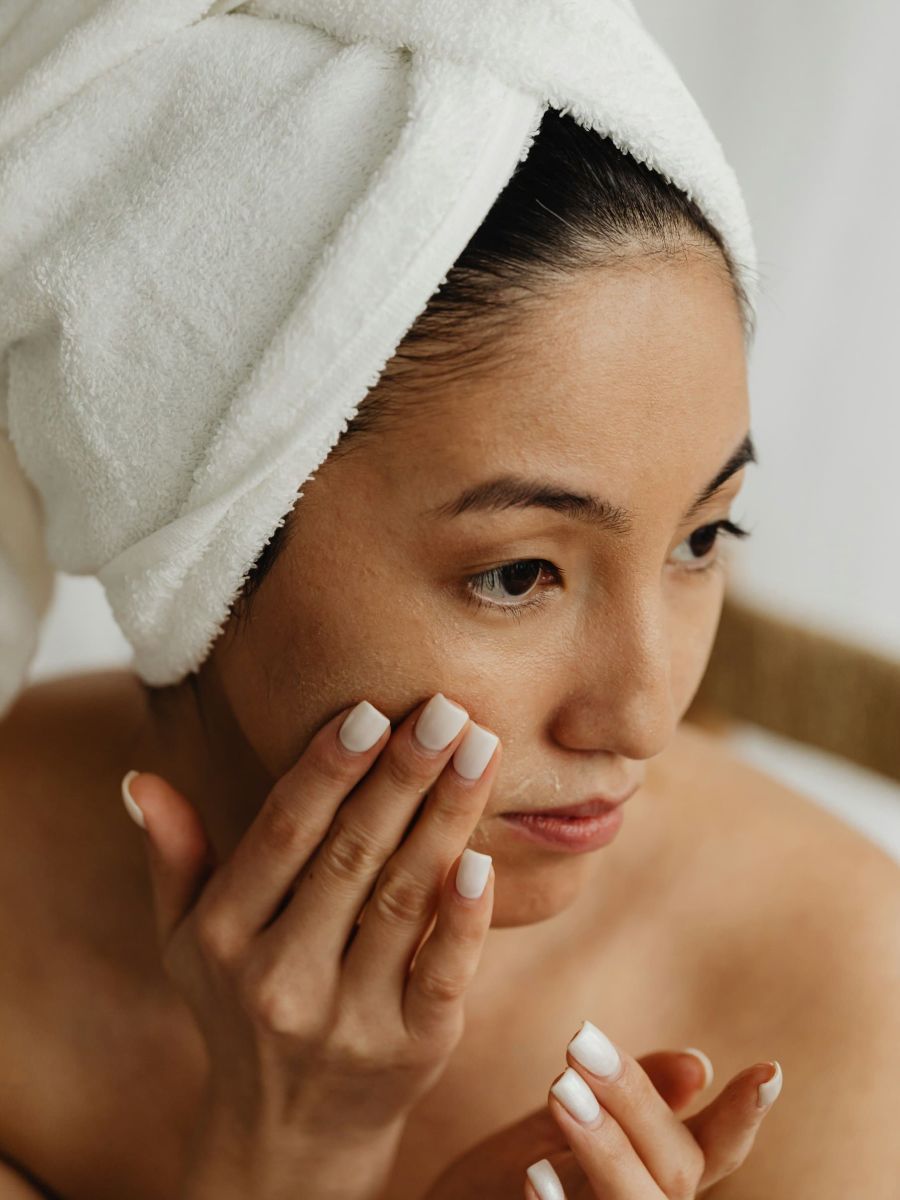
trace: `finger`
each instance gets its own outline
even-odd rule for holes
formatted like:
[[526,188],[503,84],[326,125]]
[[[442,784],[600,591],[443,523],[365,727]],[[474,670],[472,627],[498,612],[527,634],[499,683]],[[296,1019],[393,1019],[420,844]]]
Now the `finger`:
[[[493,1200],[509,1194],[510,1172],[520,1167],[523,1175],[528,1159],[546,1157],[558,1171],[565,1187],[574,1175],[565,1174],[565,1163],[572,1162],[581,1182],[584,1174],[577,1168],[565,1137],[543,1102],[540,1107],[521,1118],[517,1118],[468,1149],[449,1164],[427,1194],[427,1200],[456,1200],[464,1194],[475,1200]],[[473,1191],[465,1189],[475,1183]],[[524,1160],[522,1147],[527,1147]]]
[[[302,954],[304,964],[313,961],[339,963],[362,906],[367,903],[365,918],[347,955],[356,955],[375,901],[367,899],[386,864],[398,848],[428,793],[458,748],[469,722],[466,711],[439,693],[398,726],[374,768],[337,814],[325,839],[299,877],[292,900],[262,939],[286,964],[292,954]],[[415,880],[416,895],[407,890],[405,878],[399,879],[384,904],[395,903],[398,911],[413,903],[427,909],[426,920],[432,915],[441,881],[460,845],[439,876],[428,879],[427,891]],[[395,1007],[400,994],[399,989],[393,997]],[[422,734],[431,745],[419,741]]]
[[[583,1200],[588,1194],[588,1187],[585,1175],[567,1142],[565,1150],[544,1155],[548,1160],[555,1170],[562,1184],[563,1189],[567,1196]],[[559,1128],[557,1123],[548,1110],[548,1116],[556,1127],[558,1136],[563,1137],[562,1132]]]
[[699,1092],[710,1086],[714,1077],[713,1065],[703,1051],[692,1048],[678,1051],[665,1050],[653,1052],[636,1059],[656,1089],[671,1109],[676,1112],[684,1108],[694,1100]]
[[603,1108],[620,1126],[648,1173],[665,1195],[682,1195],[702,1174],[704,1167],[703,1155],[694,1138],[656,1089],[641,1064],[620,1047],[614,1045],[606,1035],[589,1021],[585,1021],[566,1049],[569,1066],[579,1073]]
[[215,867],[215,858],[200,817],[193,805],[164,779],[156,774],[129,771],[122,781],[122,797],[130,814],[137,820],[134,809],[143,819],[158,942],[162,951],[167,946],[175,929],[193,906]]
[[[711,1103],[684,1122],[704,1154],[705,1168],[698,1185],[705,1188],[734,1172],[747,1158],[763,1121],[781,1090],[782,1072],[778,1061],[757,1064],[734,1077]],[[760,1088],[763,1102],[760,1106]]]
[[526,1200],[566,1200],[566,1194],[561,1179],[553,1166],[548,1159],[544,1158],[533,1163],[526,1169],[525,1196]]
[[[448,873],[442,888],[434,929],[419,951],[411,975],[397,985],[403,1000],[403,1017],[405,1026],[410,1035],[423,1041],[433,1041],[444,1032],[461,1033],[462,1012],[460,1001],[476,971],[491,921],[494,875],[490,856],[466,849]],[[366,1004],[372,1004],[372,996],[365,990]],[[459,892],[460,883],[466,894]]]
[[[345,961],[345,979],[365,989],[373,1003],[386,1004],[402,995],[416,951],[424,935],[450,867],[466,846],[483,811],[500,762],[501,752],[498,736],[471,722],[455,755],[430,792],[422,814],[409,835],[381,872],[359,929]],[[453,895],[449,909],[458,920],[459,937],[482,939],[484,905],[475,912]],[[438,953],[452,946],[452,941],[440,940],[433,950]],[[443,972],[431,954],[428,961],[436,977]],[[460,774],[461,766],[472,779]]]
[[666,1200],[667,1193],[662,1191],[640,1158],[625,1131],[611,1113],[604,1110],[583,1077],[571,1066],[551,1086],[548,1104],[551,1112],[565,1134],[574,1155],[593,1191],[604,1200]]
[[[202,900],[208,925],[226,924],[233,944],[244,944],[273,918],[298,874],[327,833],[338,807],[371,767],[388,741],[390,720],[365,700],[351,709],[344,710],[319,729],[293,766],[278,780],[236,847],[210,881]],[[351,733],[349,749],[339,734]]]

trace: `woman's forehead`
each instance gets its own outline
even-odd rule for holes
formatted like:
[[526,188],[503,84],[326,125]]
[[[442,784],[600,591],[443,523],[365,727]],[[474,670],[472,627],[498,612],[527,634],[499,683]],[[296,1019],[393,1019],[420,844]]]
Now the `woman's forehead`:
[[412,398],[398,453],[440,449],[449,458],[475,452],[527,455],[537,445],[575,456],[585,445],[615,439],[625,445],[628,436],[694,436],[705,426],[715,440],[718,426],[729,436],[741,436],[749,423],[745,350],[739,310],[727,278],[707,257],[698,255],[582,272],[526,308],[498,342],[496,355],[481,354],[475,368],[443,378],[424,369],[422,404]]

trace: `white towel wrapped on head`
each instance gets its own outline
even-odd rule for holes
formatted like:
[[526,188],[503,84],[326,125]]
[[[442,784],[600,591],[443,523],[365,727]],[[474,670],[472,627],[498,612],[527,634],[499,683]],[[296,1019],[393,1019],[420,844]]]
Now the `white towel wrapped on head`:
[[[16,451],[0,460],[4,489],[39,498],[47,561],[59,570],[98,576],[147,683],[173,683],[203,662],[260,550],[286,516],[528,150],[548,105],[601,132],[687,192],[723,236],[752,304],[755,293],[754,242],[738,185],[703,115],[626,0],[334,0],[0,0],[0,426]],[[47,597],[40,587],[7,585],[22,558],[6,552],[0,572],[0,657],[9,622],[21,629],[24,648]],[[28,650],[0,665],[0,709],[19,687]],[[17,518],[0,509],[0,557],[9,543],[2,526]]]

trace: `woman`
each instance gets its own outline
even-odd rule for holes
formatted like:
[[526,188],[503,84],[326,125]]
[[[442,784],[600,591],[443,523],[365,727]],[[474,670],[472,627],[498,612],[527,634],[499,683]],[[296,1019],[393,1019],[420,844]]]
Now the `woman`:
[[[753,454],[746,381],[744,295],[723,239],[693,201],[600,135],[549,109],[534,144],[253,571],[199,670],[163,687],[125,671],[68,678],[26,690],[0,727],[4,979],[0,1145],[8,1165],[0,1198],[321,1197],[557,1197],[644,1199],[894,1195],[892,1032],[898,898],[895,867],[875,846],[682,722],[709,658],[725,587],[723,535],[744,536],[731,511]],[[564,817],[601,798],[616,803],[615,818]],[[699,1096],[708,1079],[694,1043],[714,1062],[719,1091]],[[142,831],[122,819],[119,786]]]

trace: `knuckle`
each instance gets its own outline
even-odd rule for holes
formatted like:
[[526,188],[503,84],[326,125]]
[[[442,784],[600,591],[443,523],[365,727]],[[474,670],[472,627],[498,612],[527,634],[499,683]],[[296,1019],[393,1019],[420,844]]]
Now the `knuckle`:
[[288,987],[277,971],[269,970],[264,972],[245,975],[241,982],[240,995],[245,1010],[257,1026],[272,1034],[299,1037],[304,1031],[304,1005],[294,989]]
[[195,921],[193,931],[193,939],[201,956],[205,961],[227,967],[236,960],[239,948],[236,934],[230,923],[220,915],[204,914]]
[[304,758],[304,773],[311,777],[310,782],[314,785],[332,788],[336,785],[347,786],[348,782],[355,782],[360,773],[360,768],[363,758],[340,752],[333,734],[328,737],[320,737],[312,742]]
[[715,1160],[715,1170],[717,1176],[724,1177],[733,1173],[743,1164],[747,1155],[747,1151],[730,1150],[717,1153]]
[[320,1051],[321,1060],[331,1069],[350,1072],[355,1076],[373,1076],[384,1070],[389,1063],[388,1055],[376,1051],[358,1037],[352,1040],[335,1033],[324,1042]]
[[386,1020],[383,1012],[360,1005],[336,1009],[331,1026],[326,1036],[321,1039],[322,1054],[327,1062],[353,1063],[358,1062],[364,1067],[404,1067],[406,1044],[392,1021]]
[[482,924],[477,925],[467,921],[458,925],[450,926],[444,930],[444,936],[449,944],[465,952],[477,951],[483,944],[488,930]]
[[427,1021],[424,1030],[411,1029],[411,1039],[416,1063],[420,1072],[427,1072],[443,1065],[459,1045],[465,1033],[465,1019],[464,1006],[460,1003],[437,1007],[431,1011],[431,1019]]
[[257,1024],[270,1033],[276,1035],[296,1037],[301,1033],[301,1015],[295,998],[289,995],[284,988],[271,987],[257,991],[251,1010]]
[[688,1145],[682,1148],[678,1162],[669,1168],[664,1185],[665,1194],[672,1200],[692,1200],[696,1194],[697,1185],[703,1174],[705,1165],[705,1157],[697,1144],[692,1147]]
[[432,969],[421,972],[418,985],[421,994],[428,1000],[437,1004],[452,1004],[459,1000],[466,990],[468,981],[463,977],[456,975],[450,975]]
[[407,926],[421,922],[433,907],[435,898],[434,889],[402,870],[396,868],[386,872],[372,898],[372,903],[376,916],[390,925]]
[[309,834],[295,798],[286,787],[276,784],[267,800],[262,828],[262,832],[266,850],[278,855],[284,855],[294,853],[299,842],[306,840]]
[[644,1071],[640,1063],[627,1054],[623,1054],[623,1071],[616,1081],[616,1086],[628,1092],[633,1110],[639,1120],[649,1123],[655,1123],[659,1118],[660,1104],[661,1100],[659,1092]]
[[458,835],[462,830],[469,830],[479,809],[473,802],[473,793],[463,793],[452,790],[441,791],[433,806],[431,817],[433,823],[437,828],[450,834]]
[[427,991],[423,998],[420,994],[415,1014],[405,1014],[404,1021],[408,1049],[407,1058],[410,1069],[415,1072],[426,1073],[444,1065],[464,1036],[466,1024],[464,1003],[458,1003],[429,1005]]
[[384,770],[390,787],[400,792],[424,794],[429,781],[440,769],[440,764],[435,764],[430,771],[421,763],[417,762],[407,753],[395,749],[384,758]]
[[362,826],[349,824],[346,820],[335,819],[320,853],[322,862],[326,869],[333,877],[342,882],[356,881],[370,877],[381,865],[384,853],[373,837]]

